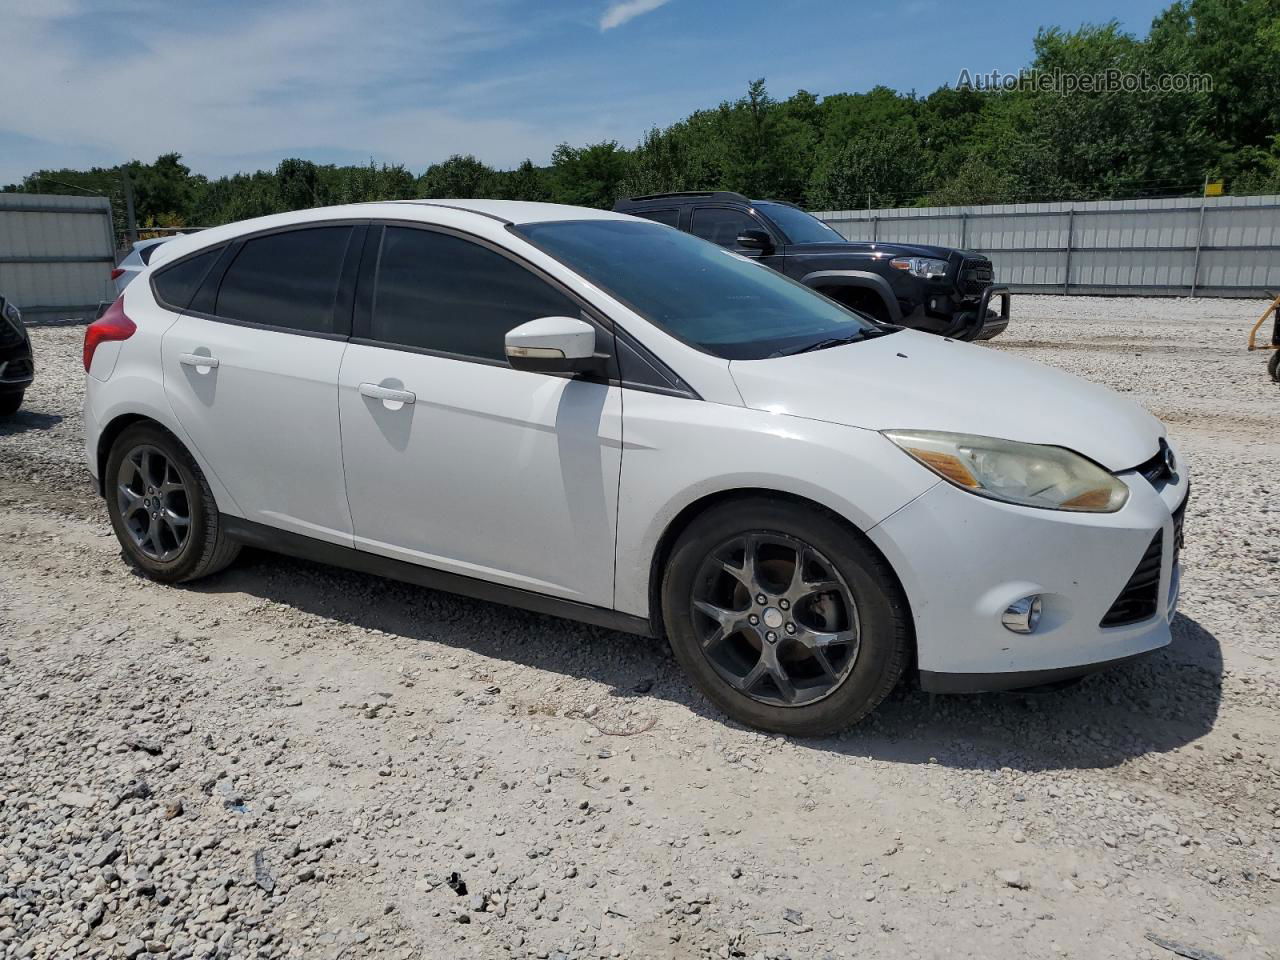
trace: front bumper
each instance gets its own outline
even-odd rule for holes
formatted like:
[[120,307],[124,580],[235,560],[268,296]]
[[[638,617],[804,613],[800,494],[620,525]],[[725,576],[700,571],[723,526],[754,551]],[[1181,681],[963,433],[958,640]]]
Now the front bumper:
[[[1175,510],[1185,501],[1189,487],[1185,472],[1158,489],[1135,471],[1120,475],[1131,491],[1128,503],[1115,514],[1087,514],[1020,507],[975,496],[942,481],[868,532],[898,573],[910,604],[916,631],[918,664],[924,689],[953,692],[1010,689],[1039,685],[1088,673],[1166,646],[1177,597]],[[1100,624],[1159,532],[1163,532],[1156,613],[1139,622],[1104,628]],[[1039,628],[1031,634],[1014,634],[1001,624],[1000,615],[1010,603],[1034,593],[1043,596],[1043,613]]]

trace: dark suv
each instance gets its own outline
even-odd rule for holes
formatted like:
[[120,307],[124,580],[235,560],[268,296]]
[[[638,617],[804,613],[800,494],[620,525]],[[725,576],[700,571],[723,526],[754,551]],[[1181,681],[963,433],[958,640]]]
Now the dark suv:
[[[992,263],[980,254],[944,247],[915,244],[847,241],[831,227],[789,202],[754,201],[734,192],[684,192],[643,196],[617,201],[614,210],[672,226],[753,258],[874,319],[964,340],[989,339],[1003,331],[1009,322],[1010,293],[1006,287],[994,286]],[[1000,311],[990,309],[991,299],[999,297]]]
[[0,415],[14,414],[21,405],[24,393],[33,380],[34,370],[30,340],[17,306],[0,294]]

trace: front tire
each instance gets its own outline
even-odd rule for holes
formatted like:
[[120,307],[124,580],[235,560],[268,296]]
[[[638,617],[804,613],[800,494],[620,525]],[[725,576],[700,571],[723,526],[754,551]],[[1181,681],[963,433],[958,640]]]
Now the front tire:
[[0,416],[7,416],[15,414],[19,410],[24,398],[24,392],[20,391],[10,393],[0,394]]
[[870,713],[888,695],[903,674],[911,644],[910,616],[903,593],[888,565],[863,537],[828,514],[785,501],[755,497],[716,505],[697,517],[681,535],[671,554],[662,585],[662,608],[669,641],[678,660],[703,693],[729,715],[748,725],[773,732],[802,736],[826,735],[848,727]]
[[189,581],[215,573],[230,564],[239,552],[239,545],[229,540],[221,527],[217,506],[205,477],[191,455],[173,435],[155,423],[139,423],[126,428],[113,444],[106,463],[104,482],[109,517],[128,563],[148,578],[165,583]]

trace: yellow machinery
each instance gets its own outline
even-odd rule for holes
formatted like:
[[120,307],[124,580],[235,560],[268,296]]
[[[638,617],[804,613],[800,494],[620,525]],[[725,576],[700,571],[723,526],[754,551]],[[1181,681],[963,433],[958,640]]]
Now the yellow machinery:
[[[1280,382],[1280,297],[1275,297],[1250,331],[1248,339],[1248,351],[1271,350],[1271,356],[1268,362],[1268,372],[1273,381]],[[1268,318],[1272,316],[1273,322],[1270,343],[1257,343],[1257,334]]]

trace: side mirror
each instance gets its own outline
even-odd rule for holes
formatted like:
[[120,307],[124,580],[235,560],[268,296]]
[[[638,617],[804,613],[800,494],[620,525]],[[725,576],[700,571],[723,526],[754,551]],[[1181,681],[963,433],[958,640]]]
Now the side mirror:
[[759,250],[765,253],[771,252],[774,248],[773,240],[766,231],[759,229],[743,229],[735,240],[738,246],[747,249]]
[[578,318],[559,316],[539,318],[522,324],[508,331],[505,337],[505,351],[509,364],[514,369],[535,372],[573,373],[591,370],[598,366],[595,355],[596,331],[592,325]]

